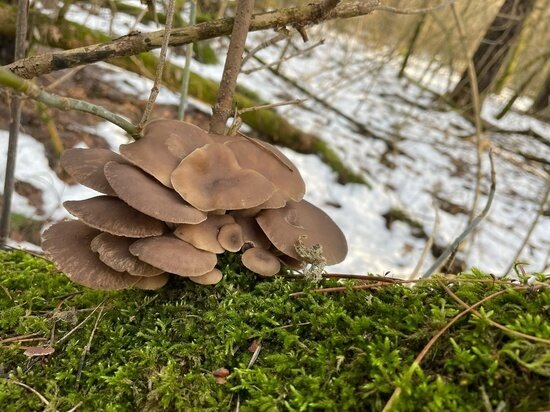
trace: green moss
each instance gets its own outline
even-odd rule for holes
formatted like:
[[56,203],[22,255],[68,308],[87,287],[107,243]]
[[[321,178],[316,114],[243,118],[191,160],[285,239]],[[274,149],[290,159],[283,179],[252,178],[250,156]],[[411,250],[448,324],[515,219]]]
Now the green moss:
[[[19,252],[1,253],[0,258],[0,336],[4,338],[32,333],[49,340],[55,322],[55,336],[58,341],[103,302],[104,309],[88,353],[83,362],[80,382],[76,379],[83,352],[99,310],[67,339],[55,346],[56,352],[44,360],[27,359],[17,343],[0,343],[0,393],[0,403],[4,411],[38,410],[44,408],[39,398],[13,382],[17,380],[33,387],[50,401],[51,409],[67,410],[82,401],[79,411],[173,410],[233,410],[239,398],[242,411],[273,410],[381,410],[398,384],[403,390],[395,410],[404,411],[481,410],[483,389],[493,407],[504,401],[508,410],[545,410],[549,408],[550,346],[514,337],[468,314],[440,338],[412,377],[405,373],[430,338],[461,310],[434,281],[411,288],[396,286],[326,295],[308,294],[302,297],[288,297],[291,292],[312,288],[313,284],[283,278],[260,280],[241,270],[237,256],[228,256],[222,266],[225,279],[215,287],[199,287],[179,278],[159,292],[127,291],[111,293],[93,291],[74,285],[48,263]],[[511,329],[549,339],[550,291],[509,291],[483,304],[482,313]],[[453,291],[471,304],[503,287],[492,283],[463,283]],[[252,355],[247,348],[255,338],[263,345],[254,366],[247,368]],[[224,366],[231,371],[226,384],[218,384],[210,372]],[[336,285],[335,281],[325,281],[322,286]],[[461,275],[466,279],[484,275]]]

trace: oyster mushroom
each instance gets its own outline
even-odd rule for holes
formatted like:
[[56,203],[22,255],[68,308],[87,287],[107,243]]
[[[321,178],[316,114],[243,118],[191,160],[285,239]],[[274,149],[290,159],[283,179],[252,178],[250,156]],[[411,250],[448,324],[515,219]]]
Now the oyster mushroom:
[[195,224],[206,220],[206,213],[198,210],[186,203],[176,192],[161,185],[157,181],[150,177],[139,169],[131,165],[114,162],[109,162],[105,167],[105,175],[109,183],[118,196],[122,200],[133,208],[145,214],[161,221],[173,223],[186,223]]
[[235,222],[234,218],[229,215],[209,215],[205,221],[195,225],[183,224],[178,226],[174,232],[175,236],[191,244],[198,249],[208,251],[212,253],[223,253],[225,250],[218,240],[218,235],[221,227]]
[[303,200],[299,202],[288,202],[285,208],[264,210],[255,219],[271,242],[278,250],[291,257],[298,260],[304,260],[298,254],[295,247],[301,239],[306,248],[319,244],[322,248],[324,257],[328,266],[343,261],[347,253],[347,243],[344,235],[339,228],[327,214],[307,201]]
[[189,278],[192,281],[198,284],[205,285],[212,285],[216,284],[221,281],[223,277],[222,273],[218,268],[217,270],[216,268],[211,271],[203,275]]
[[233,153],[226,145],[213,143],[206,145],[194,151],[183,160],[172,174],[171,180],[174,188],[185,200],[198,209],[204,211],[211,211],[219,209],[231,210],[251,208],[260,205],[269,199],[275,190],[275,186],[259,173],[250,169],[243,169],[238,163]]
[[276,256],[270,252],[264,249],[254,247],[246,250],[242,256],[242,264],[253,272],[263,276],[275,276],[280,270],[280,263]]
[[109,196],[99,196],[88,199],[79,201],[66,201],[63,205],[73,216],[77,217],[84,223],[89,226],[114,235],[135,238],[140,238],[152,236],[157,236],[163,234],[165,227],[164,223],[140,212],[132,208],[118,198]]
[[225,225],[221,227],[218,234],[217,239],[219,243],[226,251],[233,252],[237,252],[240,250],[244,243],[243,235],[241,227],[236,223],[231,223]]

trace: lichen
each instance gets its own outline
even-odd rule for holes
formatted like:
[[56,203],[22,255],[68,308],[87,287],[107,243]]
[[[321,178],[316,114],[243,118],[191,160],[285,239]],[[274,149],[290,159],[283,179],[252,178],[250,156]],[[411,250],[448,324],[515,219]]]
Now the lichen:
[[[78,287],[47,262],[20,252],[0,253],[0,339],[31,334],[42,341],[0,342],[0,403],[3,411],[44,410],[44,406],[39,397],[14,382],[24,383],[39,392],[51,403],[49,409],[68,410],[81,403],[77,411],[186,410],[234,410],[238,399],[241,411],[274,410],[381,410],[397,386],[403,389],[394,411],[468,411],[504,405],[506,410],[549,410],[550,346],[516,336],[488,324],[486,317],[511,329],[541,338],[550,339],[550,293],[547,288],[518,290],[505,286],[478,272],[458,276],[450,288],[469,305],[506,287],[506,292],[478,306],[482,319],[467,314],[451,327],[436,343],[414,373],[408,373],[414,359],[429,340],[464,308],[454,302],[437,281],[422,282],[413,288],[396,285],[364,290],[351,290],[353,284],[324,280],[319,284],[289,278],[259,279],[243,269],[237,255],[227,255],[220,267],[226,279],[214,287],[197,286],[184,279],[176,280],[159,292],[127,291],[106,293]],[[49,345],[53,333],[55,337],[55,353],[43,358],[27,358],[20,346]],[[312,293],[312,288],[348,285],[347,291],[329,294]],[[212,372],[223,367],[230,371],[226,384],[218,384]],[[249,367],[252,354],[248,349],[254,340],[262,346],[256,362]],[[101,313],[88,353],[82,355]],[[303,297],[290,297],[291,292],[308,291]],[[484,279],[483,283],[468,283],[467,279]],[[81,379],[76,380],[81,365]],[[72,335],[61,341],[74,328]]]

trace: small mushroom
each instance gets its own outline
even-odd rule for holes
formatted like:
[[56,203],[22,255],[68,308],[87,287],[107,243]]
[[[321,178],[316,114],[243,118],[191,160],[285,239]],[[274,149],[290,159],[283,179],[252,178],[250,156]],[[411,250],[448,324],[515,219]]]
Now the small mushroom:
[[115,195],[115,193],[109,184],[104,174],[104,167],[107,162],[114,161],[125,163],[125,160],[118,154],[106,149],[97,148],[91,149],[73,148],[64,151],[61,157],[61,165],[77,182],[107,195]]
[[271,242],[278,250],[295,259],[303,260],[295,250],[300,239],[307,248],[318,244],[322,247],[324,257],[328,266],[343,261],[347,253],[347,243],[344,235],[339,228],[327,214],[307,201],[303,200],[299,202],[288,202],[284,208],[264,210],[256,217],[258,223]]
[[183,160],[172,174],[172,183],[175,190],[188,202],[199,210],[210,211],[218,209],[233,210],[251,208],[262,204],[271,197],[275,189],[274,185],[259,173],[250,169],[243,169],[238,163],[233,153],[226,145],[218,144],[209,144],[197,149]]
[[264,249],[258,248],[250,248],[245,251],[242,256],[242,264],[253,272],[263,276],[275,276],[280,270],[280,263],[276,256]]
[[246,217],[235,217],[235,221],[241,228],[243,234],[243,238],[244,242],[250,244],[254,247],[260,247],[258,248],[268,249],[271,247],[271,243],[262,230],[254,218]]
[[[299,201],[303,198],[305,191],[305,184],[298,170],[286,156],[276,148],[268,143],[260,141],[256,139],[248,138],[249,139],[234,141],[228,141],[226,144],[234,154],[240,166],[244,168],[254,170],[261,174],[268,180],[273,183],[280,193],[276,199],[272,200],[272,204],[278,204],[283,203],[280,207],[284,206],[284,201],[290,199],[295,201]],[[276,206],[269,208],[276,208]]]
[[231,223],[225,225],[221,227],[218,234],[217,239],[219,243],[226,251],[233,252],[237,252],[240,250],[244,243],[243,235],[241,227],[236,223]]
[[189,278],[192,281],[198,284],[205,285],[213,285],[218,283],[222,280],[223,276],[221,271],[218,269],[214,268],[213,270],[203,275]]
[[136,288],[144,290],[156,290],[162,288],[169,281],[170,275],[166,273],[161,274],[156,276],[146,277],[140,277],[138,281],[133,286]]
[[176,192],[161,185],[154,179],[150,177],[139,169],[131,165],[114,162],[109,162],[105,167],[105,175],[109,183],[118,196],[122,200],[133,208],[145,214],[161,221],[173,223],[186,223],[195,224],[206,220],[206,213],[198,210],[186,203]]
[[212,253],[223,253],[225,250],[218,240],[218,235],[221,227],[235,222],[234,218],[229,215],[209,215],[205,221],[195,225],[183,224],[178,226],[174,232],[175,236],[189,243],[198,249],[208,251]]
[[98,196],[89,199],[78,201],[68,201],[63,204],[68,211],[87,225],[100,230],[114,235],[135,238],[140,238],[152,236],[157,236],[163,234],[165,227],[164,223],[142,213],[132,208],[118,198],[109,196]]
[[152,237],[136,241],[130,247],[130,252],[141,260],[166,272],[188,277],[203,275],[213,270],[217,262],[216,254],[200,250],[188,243],[182,240],[172,236],[166,235],[167,236]]
[[101,262],[97,256],[90,248],[90,242],[101,232],[75,220],[59,222],[53,225],[42,234],[42,246],[46,254],[56,264],[57,268],[63,272],[73,281],[84,286],[101,290],[119,290],[134,286],[142,278],[123,273],[117,272]]
[[134,276],[152,277],[160,275],[164,271],[139,260],[129,252],[130,245],[135,242],[135,239],[123,237],[115,236],[108,233],[101,233],[92,240],[90,246],[92,251],[99,254],[99,259],[104,263],[113,269],[119,272],[127,272]]

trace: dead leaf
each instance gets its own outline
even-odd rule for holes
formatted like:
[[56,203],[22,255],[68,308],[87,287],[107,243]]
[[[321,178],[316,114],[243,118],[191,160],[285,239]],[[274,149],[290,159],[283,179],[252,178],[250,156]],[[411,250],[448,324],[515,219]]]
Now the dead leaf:
[[22,347],[20,348],[25,350],[24,355],[28,356],[29,357],[37,357],[48,356],[54,353],[55,351],[54,347],[44,346],[45,347],[39,346]]
[[222,368],[212,371],[213,376],[218,377],[224,378],[230,375],[230,371],[227,369],[223,367]]
[[257,349],[259,345],[260,347],[260,342],[258,340],[254,339],[251,343],[248,349],[249,352],[254,353]]

